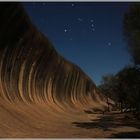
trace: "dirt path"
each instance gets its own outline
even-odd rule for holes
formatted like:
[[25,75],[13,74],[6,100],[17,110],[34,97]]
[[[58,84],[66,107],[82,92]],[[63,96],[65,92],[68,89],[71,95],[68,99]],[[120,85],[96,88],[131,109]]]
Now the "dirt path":
[[79,112],[54,112],[54,110],[47,110],[50,109],[45,107],[47,106],[43,104],[39,106],[34,104],[32,105],[28,105],[18,104],[18,106],[15,104],[7,104],[1,101],[0,108],[0,137],[3,138],[114,138],[112,137],[119,138],[140,138],[140,122],[134,119],[133,118],[130,114],[126,113],[121,114],[118,112],[104,113],[106,114],[100,113],[94,113],[90,111],[84,111],[80,110]]
[[[92,119],[88,121],[82,122],[73,122],[72,124],[76,126],[74,127],[79,127],[79,128],[88,130],[88,137],[108,138],[110,137],[121,138],[140,138],[140,123],[129,114],[128,113],[124,113],[122,114],[118,112],[110,112],[112,113],[98,114],[99,116],[96,118],[98,119]],[[92,117],[92,115],[95,115],[91,113],[90,112],[91,119]]]

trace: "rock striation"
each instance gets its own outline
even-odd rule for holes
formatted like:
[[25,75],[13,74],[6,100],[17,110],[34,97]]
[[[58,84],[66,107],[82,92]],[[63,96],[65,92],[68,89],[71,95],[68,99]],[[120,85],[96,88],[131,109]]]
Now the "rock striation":
[[103,95],[97,90],[96,86],[92,80],[76,65],[67,60],[63,57],[57,53],[52,44],[31,22],[23,7],[20,3],[5,3],[1,2],[0,5],[0,55],[0,99],[6,102],[15,103],[21,102],[25,104],[29,104],[36,103],[34,104],[44,103],[51,108],[56,108],[64,111],[68,109],[80,109],[82,110],[86,108],[98,108],[102,109],[106,107],[105,99]]

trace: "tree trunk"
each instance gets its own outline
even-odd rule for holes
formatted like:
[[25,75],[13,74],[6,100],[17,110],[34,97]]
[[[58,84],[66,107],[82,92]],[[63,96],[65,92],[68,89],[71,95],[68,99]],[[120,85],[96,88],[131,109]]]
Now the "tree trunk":
[[120,102],[121,112],[122,114],[123,110],[123,104],[124,103]]

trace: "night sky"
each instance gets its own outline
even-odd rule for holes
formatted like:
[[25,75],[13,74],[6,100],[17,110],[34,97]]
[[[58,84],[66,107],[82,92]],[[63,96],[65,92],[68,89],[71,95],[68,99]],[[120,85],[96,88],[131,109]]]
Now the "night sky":
[[115,74],[125,66],[131,63],[131,58],[127,50],[126,43],[122,34],[123,30],[122,26],[123,24],[123,14],[128,10],[129,3],[123,2],[118,3],[114,2],[82,2],[35,2],[26,2],[28,3],[23,3],[26,10],[32,21],[37,27],[38,29],[46,35],[53,44],[56,50],[63,56],[69,60],[73,62],[82,68],[86,74],[90,76],[97,85],[101,83],[101,77],[106,74]]

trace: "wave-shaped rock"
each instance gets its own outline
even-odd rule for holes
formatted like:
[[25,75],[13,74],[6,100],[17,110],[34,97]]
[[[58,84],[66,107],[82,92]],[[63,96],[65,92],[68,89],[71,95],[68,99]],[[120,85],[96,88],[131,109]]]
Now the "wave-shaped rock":
[[[56,115],[55,111],[63,113],[61,112],[75,111],[76,109],[83,110],[87,108],[96,108],[103,109],[108,105],[106,105],[104,96],[97,90],[96,86],[90,78],[76,65],[67,60],[57,53],[52,44],[42,33],[38,31],[36,27],[32,24],[24,9],[21,4],[17,3],[0,3],[0,101],[1,99],[0,107],[3,109],[7,106],[3,104],[6,104],[10,103],[10,106],[6,107],[10,110],[14,110],[16,109],[11,109],[13,104],[16,105],[19,115],[21,111],[26,109],[18,103],[24,104],[28,106],[26,112],[31,104],[38,105],[46,105],[46,111],[52,109],[53,116]],[[32,109],[32,116],[35,116],[34,112],[37,107],[31,107],[29,113]],[[40,113],[37,114],[41,114],[41,109],[37,109]],[[21,110],[18,108],[22,108]]]
[[[24,9],[20,3],[7,3],[1,2],[0,5],[0,125],[0,137],[52,137],[56,136],[61,137],[64,135],[69,137],[73,132],[66,132],[65,128],[63,129],[62,124],[67,127],[66,129],[73,129],[73,127],[69,125],[71,121],[78,120],[82,120],[88,116],[83,116],[84,110],[91,109],[105,109],[107,105],[104,96],[97,90],[96,86],[90,78],[76,65],[67,60],[57,53],[52,44],[31,22]],[[58,128],[62,128],[65,133],[61,133]],[[54,129],[58,131],[54,133]]]

